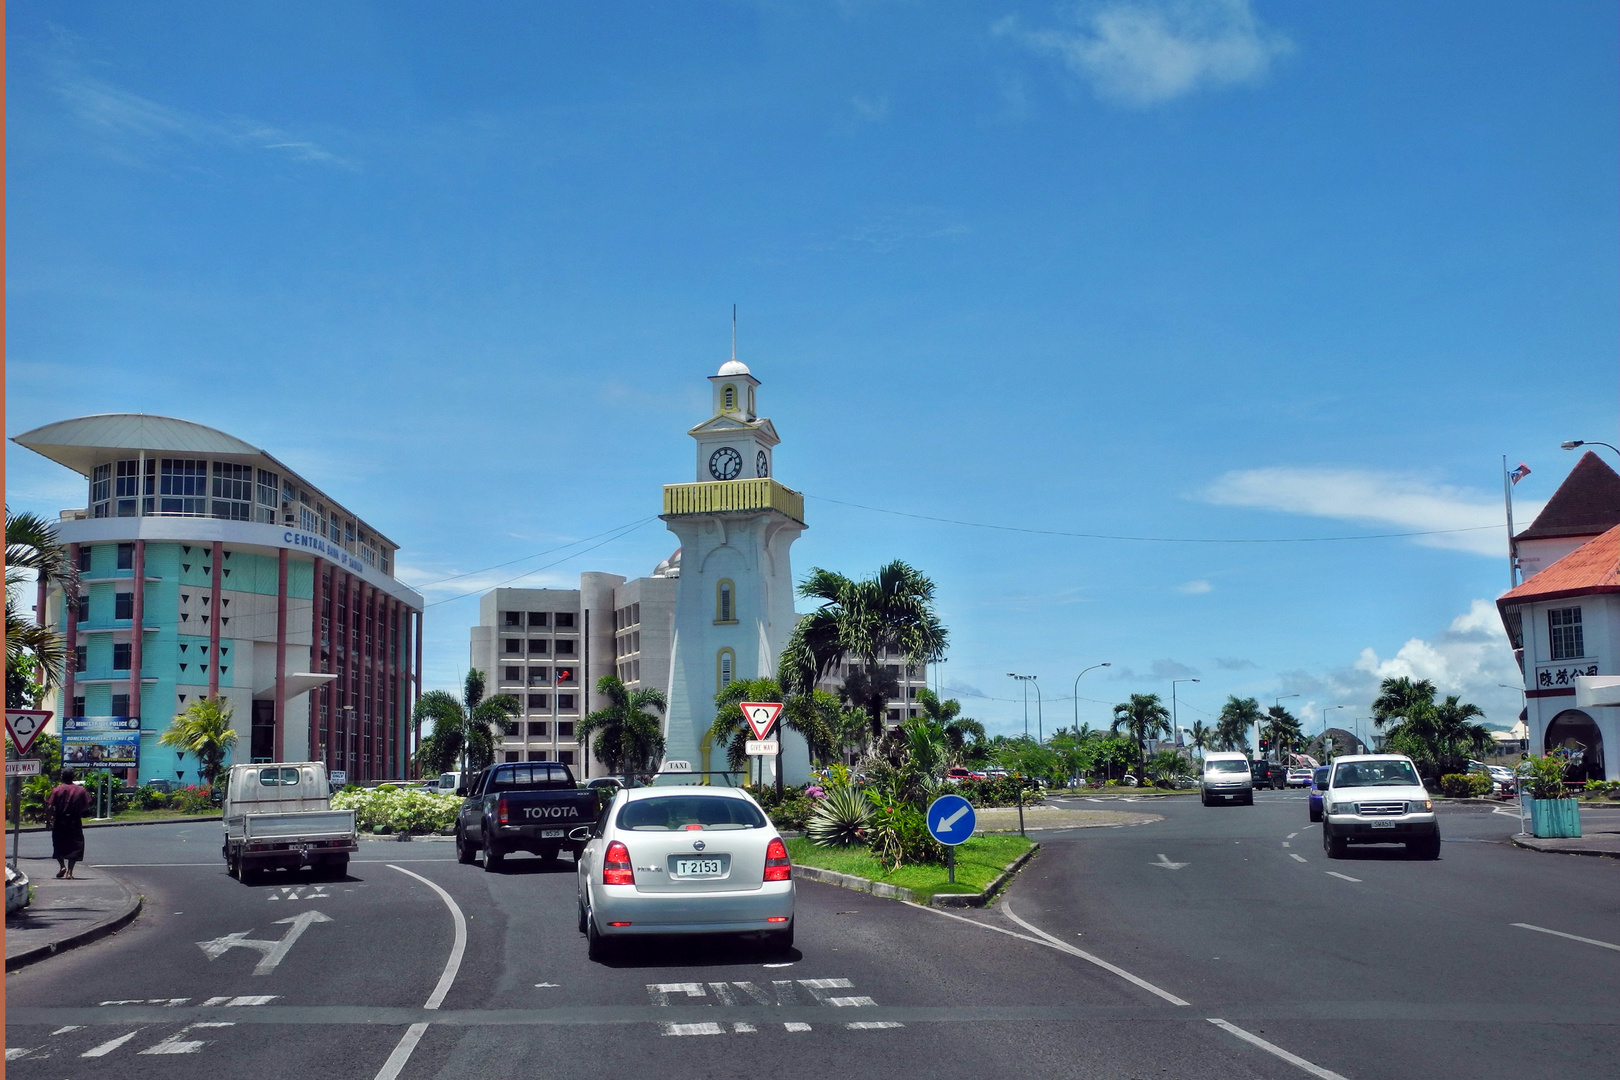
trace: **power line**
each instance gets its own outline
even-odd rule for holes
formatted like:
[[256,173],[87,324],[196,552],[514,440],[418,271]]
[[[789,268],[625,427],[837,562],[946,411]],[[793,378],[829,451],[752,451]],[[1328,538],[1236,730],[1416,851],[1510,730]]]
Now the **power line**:
[[533,559],[538,558],[582,544],[629,526],[643,524],[652,519],[648,517],[610,528],[592,536],[573,541],[555,548],[521,557],[480,569],[418,584],[405,583],[410,587],[417,590],[483,573]]
[[591,546],[578,551],[552,563],[526,571],[511,578],[461,594],[425,605],[425,607],[438,606],[506,585],[559,565],[624,537],[644,526],[654,518],[648,517],[620,530],[615,534]]
[[882,514],[940,523],[998,531],[1099,540],[1163,543],[1206,544],[1256,544],[1338,542],[1433,536],[1505,528],[1502,524],[1450,529],[1392,533],[1313,537],[1249,538],[1169,537],[1087,533],[992,524],[880,508],[806,493],[807,498]]

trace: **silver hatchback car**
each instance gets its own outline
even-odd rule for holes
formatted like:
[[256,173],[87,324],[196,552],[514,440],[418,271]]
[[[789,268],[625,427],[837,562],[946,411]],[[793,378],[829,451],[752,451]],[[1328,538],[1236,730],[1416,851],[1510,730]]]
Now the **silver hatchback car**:
[[704,787],[654,787],[622,790],[596,822],[578,862],[578,930],[587,935],[591,959],[600,959],[613,943],[644,935],[743,933],[763,936],[774,948],[785,951],[793,943],[795,887],[786,845],[754,798],[741,790]]

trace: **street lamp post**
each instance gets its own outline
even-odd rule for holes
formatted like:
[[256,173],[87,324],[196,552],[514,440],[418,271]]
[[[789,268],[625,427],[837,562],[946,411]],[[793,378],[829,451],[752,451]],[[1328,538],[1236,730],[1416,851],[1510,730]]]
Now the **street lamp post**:
[[1172,680],[1172,724],[1173,728],[1178,726],[1177,694],[1176,689],[1177,684],[1181,682],[1191,682],[1196,683],[1202,681],[1197,678],[1185,678],[1187,679]]
[[1572,450],[1582,446],[1591,445],[1603,446],[1620,455],[1620,449],[1608,443],[1594,440],[1568,440],[1561,443],[1561,449],[1568,450]]
[[1328,726],[1328,722],[1327,713],[1334,710],[1348,708],[1351,706],[1341,704],[1324,708],[1322,711],[1323,715],[1323,731],[1322,738],[1324,754],[1327,755],[1329,749],[1329,745],[1327,736]]
[[1008,672],[1007,676],[1021,682],[1023,686],[1024,724],[1024,735],[1027,739],[1027,697],[1028,681],[1033,680],[1034,676],[1023,675]]
[[1086,673],[1094,669],[1111,666],[1111,662],[1103,662],[1083,669],[1076,677],[1074,685],[1074,729],[1077,734],[1079,730],[1078,713],[1078,687],[1080,678]]

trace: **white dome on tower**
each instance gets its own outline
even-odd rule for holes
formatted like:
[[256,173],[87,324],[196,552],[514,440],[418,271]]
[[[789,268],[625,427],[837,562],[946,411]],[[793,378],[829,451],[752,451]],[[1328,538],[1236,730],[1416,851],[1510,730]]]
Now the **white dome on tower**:
[[719,376],[750,375],[751,373],[748,367],[740,361],[733,358],[724,363],[720,368],[717,374]]

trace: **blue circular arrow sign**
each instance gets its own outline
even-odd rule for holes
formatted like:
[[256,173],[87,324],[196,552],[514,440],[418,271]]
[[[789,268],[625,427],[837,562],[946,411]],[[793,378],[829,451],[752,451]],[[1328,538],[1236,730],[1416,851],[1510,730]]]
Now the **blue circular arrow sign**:
[[929,833],[941,844],[954,847],[971,838],[976,826],[976,814],[973,807],[963,796],[953,794],[939,796],[929,807],[926,814],[926,822]]

